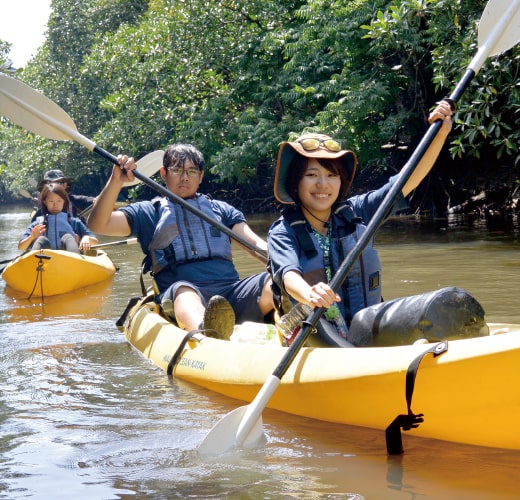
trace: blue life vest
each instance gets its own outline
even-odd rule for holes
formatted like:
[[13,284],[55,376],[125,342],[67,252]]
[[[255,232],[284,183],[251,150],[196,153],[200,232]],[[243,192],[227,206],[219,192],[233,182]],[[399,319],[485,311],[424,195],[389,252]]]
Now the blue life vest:
[[[373,246],[372,240],[370,241],[352,267],[347,278],[342,284],[340,294],[343,300],[337,304],[349,326],[355,313],[371,305],[377,304],[382,301],[381,282],[382,267],[377,250]],[[339,241],[334,241],[330,243],[339,246],[338,251],[331,251],[333,274],[337,271],[344,259],[354,247],[366,228],[364,224],[358,222],[353,233],[339,238]]]
[[[370,242],[365,248],[338,292],[343,299],[337,304],[348,326],[354,314],[365,307],[379,303],[382,299],[381,286],[381,274],[382,268],[377,251]],[[301,250],[306,259],[301,259],[304,272],[303,277],[311,285],[321,281],[327,282],[323,259],[323,254],[316,239],[312,234],[311,226],[305,219],[300,210],[293,206],[289,206],[282,209],[282,214],[294,230]],[[360,218],[356,217],[351,206],[346,203],[340,203],[335,208],[332,214],[333,221],[331,235],[331,270],[334,275],[349,252],[355,245],[360,236],[366,229]]]
[[[232,261],[231,244],[230,239],[216,227],[210,224],[178,204],[174,204],[168,198],[161,198],[155,205],[158,211],[159,219],[151,242],[148,248],[152,263],[151,268],[153,273],[156,274],[168,267],[174,272],[177,265],[188,262],[219,258]],[[217,217],[212,208],[211,202],[206,196],[202,195],[192,199],[185,200],[191,204],[195,204],[199,210],[218,221]]]
[[51,247],[53,250],[57,250],[61,249],[61,238],[66,234],[76,235],[70,221],[70,216],[65,212],[61,212],[55,215],[49,214],[37,218],[39,223],[46,225],[46,235],[50,242]]

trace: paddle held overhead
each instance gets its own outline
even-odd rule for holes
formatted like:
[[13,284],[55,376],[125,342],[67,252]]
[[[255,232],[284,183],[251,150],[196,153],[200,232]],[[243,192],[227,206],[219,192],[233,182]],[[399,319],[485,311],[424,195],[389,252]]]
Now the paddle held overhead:
[[[199,452],[205,454],[221,454],[233,448],[255,446],[265,439],[262,428],[262,412],[280,384],[281,380],[323,314],[324,308],[316,308],[303,324],[301,329],[274,372],[266,381],[253,401],[248,405],[235,409],[218,421],[199,446]],[[480,45],[465,74],[449,98],[455,104],[488,57],[502,53],[520,42],[520,0],[490,0],[487,5],[480,20],[478,41]],[[366,246],[373,237],[421,159],[441,128],[441,122],[437,121],[431,125],[416,149],[402,170],[398,178],[354,247],[344,260],[330,283],[332,290],[338,290]]]

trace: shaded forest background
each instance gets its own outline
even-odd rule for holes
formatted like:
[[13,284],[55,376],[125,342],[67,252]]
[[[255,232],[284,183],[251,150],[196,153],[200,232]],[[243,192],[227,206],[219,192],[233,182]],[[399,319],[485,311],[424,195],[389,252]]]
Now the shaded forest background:
[[[323,131],[341,140],[344,146],[357,152],[360,167],[353,190],[375,188],[400,169],[427,128],[425,117],[436,102],[453,90],[477,49],[478,25],[486,0],[358,0],[354,1],[288,0],[209,1],[205,0],[53,0],[44,44],[25,68],[10,68],[9,44],[0,39],[0,67],[60,104],[74,120],[80,133],[114,154],[126,153],[137,158],[175,142],[192,142],[204,153],[208,170],[201,191],[231,202],[248,213],[264,212],[276,209],[272,189],[278,144],[305,131]],[[520,121],[519,46],[488,60],[460,101],[452,134],[434,170],[412,197],[411,211],[436,217],[455,211],[512,214],[519,212]],[[0,196],[4,203],[19,199],[20,190],[29,189],[33,179],[40,180],[47,169],[58,168],[76,179],[75,193],[96,195],[103,186],[112,167],[105,161],[75,143],[50,141],[23,130],[0,117]],[[125,193],[131,199],[154,196],[142,185]]]

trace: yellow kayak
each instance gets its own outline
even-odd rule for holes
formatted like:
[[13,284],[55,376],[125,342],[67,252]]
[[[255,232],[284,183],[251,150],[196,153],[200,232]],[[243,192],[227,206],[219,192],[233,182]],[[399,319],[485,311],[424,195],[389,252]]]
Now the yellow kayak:
[[[414,435],[454,442],[501,448],[520,449],[520,397],[518,387],[520,380],[520,325],[490,324],[490,336],[449,341],[445,352],[439,355],[422,355],[437,345],[428,344],[382,347],[337,348],[329,347],[305,347],[301,349],[269,402],[268,407],[288,413],[320,420],[385,430],[398,415],[407,414],[406,387],[407,371],[419,357],[411,406],[415,414],[424,413],[424,422],[410,431]],[[278,340],[266,341],[266,325],[251,323],[237,325],[229,341],[210,338],[198,333],[186,340],[186,333],[159,315],[156,304],[142,300],[128,307],[118,324],[130,344],[159,367],[170,372],[176,377],[239,400],[251,402],[281,360],[287,348],[281,346]]]
[[116,267],[108,255],[103,250],[96,250],[94,255],[84,255],[66,251],[45,249],[25,252],[7,264],[2,274],[3,278],[9,287],[33,296],[52,296],[67,293],[83,287],[99,283],[112,277],[116,271]]

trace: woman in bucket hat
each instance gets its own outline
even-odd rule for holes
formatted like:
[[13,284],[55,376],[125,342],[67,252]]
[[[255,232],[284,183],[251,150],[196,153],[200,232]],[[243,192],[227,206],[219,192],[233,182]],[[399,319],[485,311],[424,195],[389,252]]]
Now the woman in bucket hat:
[[[390,189],[397,176],[393,177],[381,188],[363,194],[347,197],[356,171],[357,159],[353,152],[342,148],[339,142],[327,135],[307,132],[294,141],[282,143],[278,155],[275,174],[274,195],[284,206],[279,219],[273,223],[268,234],[269,269],[273,279],[278,312],[280,317],[296,304],[300,304],[289,317],[297,320],[307,317],[312,308],[319,307],[327,308],[318,328],[319,335],[326,344],[345,346],[351,345],[347,342],[348,326],[354,314],[365,307],[381,302],[381,266],[377,252],[371,244],[367,245],[338,292],[334,292],[328,284],[341,263],[352,248]],[[402,190],[389,215],[407,208],[406,196],[418,186],[433,166],[451,129],[452,110],[448,101],[441,101],[428,117],[430,123],[441,119],[443,123],[436,137]],[[294,324],[279,324],[286,344],[290,343]]]

